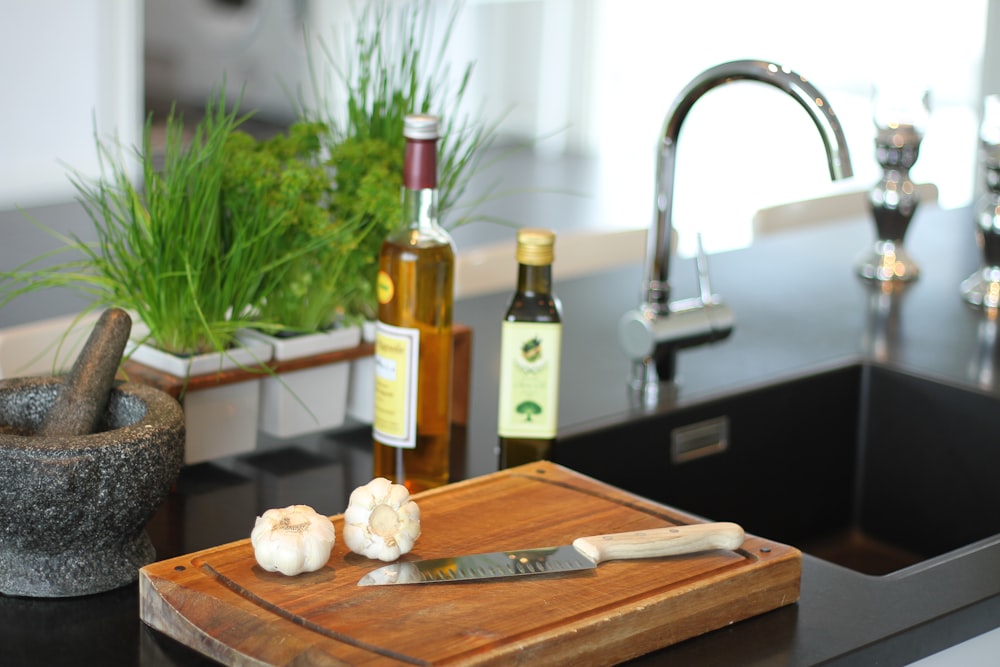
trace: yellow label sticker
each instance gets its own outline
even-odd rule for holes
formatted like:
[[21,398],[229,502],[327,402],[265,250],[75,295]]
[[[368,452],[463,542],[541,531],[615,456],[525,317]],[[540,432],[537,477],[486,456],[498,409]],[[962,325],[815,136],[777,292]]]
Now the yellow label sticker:
[[376,284],[378,302],[383,305],[388,303],[394,298],[394,285],[391,277],[384,270],[380,270],[377,277],[377,286]]

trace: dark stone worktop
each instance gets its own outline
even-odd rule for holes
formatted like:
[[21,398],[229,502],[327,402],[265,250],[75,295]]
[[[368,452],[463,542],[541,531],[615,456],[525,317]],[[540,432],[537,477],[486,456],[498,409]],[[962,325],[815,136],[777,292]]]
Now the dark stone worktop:
[[[923,269],[923,276],[901,298],[897,327],[882,339],[869,326],[869,292],[853,273],[853,260],[872,239],[872,224],[861,218],[765,238],[750,248],[711,257],[713,287],[734,309],[737,329],[722,343],[680,352],[679,403],[848,359],[866,355],[922,373],[993,391],[993,355],[983,353],[977,334],[980,316],[960,300],[958,284],[979,266],[970,211],[921,209],[906,244]],[[711,665],[904,664],[1000,625],[1000,554],[986,548],[960,561],[939,564],[933,587],[888,586],[890,582],[854,573],[805,556],[800,603],[734,625],[637,660],[642,665]],[[186,665],[209,664],[197,654],[140,624],[134,586],[78,600],[32,600],[0,597],[0,664]],[[567,434],[629,418],[632,411],[625,389],[627,362],[618,347],[615,331],[618,317],[636,304],[641,268],[637,265],[561,282],[556,261],[555,286],[564,304],[565,332],[560,431]],[[496,387],[499,322],[508,294],[492,294],[459,302],[455,319],[474,327],[472,413],[467,435],[466,474],[479,475],[495,468]],[[189,497],[181,493],[165,511],[170,515],[169,529],[155,531],[167,550],[192,549],[193,544],[172,538],[178,531],[209,534],[213,545],[249,534],[245,512],[231,502],[234,495],[198,496],[199,483],[188,481]],[[673,267],[674,299],[697,294],[692,261],[676,260]],[[253,488],[244,491],[253,503]]]

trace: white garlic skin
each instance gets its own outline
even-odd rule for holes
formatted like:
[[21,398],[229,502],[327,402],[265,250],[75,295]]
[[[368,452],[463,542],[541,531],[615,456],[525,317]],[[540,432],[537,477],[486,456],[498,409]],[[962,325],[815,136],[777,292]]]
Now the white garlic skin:
[[334,527],[328,517],[322,516],[306,505],[293,505],[285,508],[267,510],[256,519],[251,535],[255,558],[260,566],[266,570],[291,576],[320,569],[327,563],[336,538]]
[[421,532],[419,507],[411,499],[405,486],[391,483],[388,479],[379,477],[353,491],[344,515],[343,537],[346,545],[352,552],[374,559],[390,562],[395,560],[412,549]]

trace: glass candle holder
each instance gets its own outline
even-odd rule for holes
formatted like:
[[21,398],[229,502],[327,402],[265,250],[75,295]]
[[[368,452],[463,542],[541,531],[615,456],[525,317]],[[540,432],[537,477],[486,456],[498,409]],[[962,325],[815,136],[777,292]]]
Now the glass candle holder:
[[976,239],[983,256],[982,266],[960,285],[962,296],[971,305],[986,309],[997,309],[1000,305],[1000,94],[985,97],[983,118],[980,129],[979,160],[985,186],[984,191],[976,205]]
[[919,204],[919,196],[909,174],[919,155],[919,150],[929,116],[928,96],[925,90],[889,88],[876,91],[873,109],[873,120],[876,128],[875,143],[875,157],[882,169],[882,176],[869,192],[869,207],[875,223],[877,240],[860,257],[857,264],[858,274],[863,278],[876,281],[914,281],[920,274],[919,264],[905,251],[903,239]]

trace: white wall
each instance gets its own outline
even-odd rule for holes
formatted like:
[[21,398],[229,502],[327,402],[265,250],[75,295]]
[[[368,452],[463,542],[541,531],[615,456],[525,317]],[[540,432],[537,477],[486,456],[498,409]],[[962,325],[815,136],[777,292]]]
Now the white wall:
[[309,59],[306,35],[327,40],[350,15],[350,3],[339,1],[252,0],[239,5],[207,0],[145,0],[145,34],[147,90],[153,98],[162,98],[199,108],[226,77],[227,99],[234,100],[242,88],[242,109],[255,111],[272,121],[294,121],[297,87],[304,85],[307,93]]
[[0,105],[0,210],[73,200],[75,192],[66,175],[70,168],[91,177],[98,173],[94,136],[95,128],[103,138],[117,137],[126,147],[138,144],[143,114],[141,0],[6,0],[0,8],[0,79],[3,83],[3,101]]

